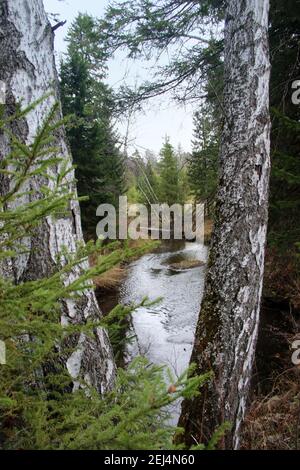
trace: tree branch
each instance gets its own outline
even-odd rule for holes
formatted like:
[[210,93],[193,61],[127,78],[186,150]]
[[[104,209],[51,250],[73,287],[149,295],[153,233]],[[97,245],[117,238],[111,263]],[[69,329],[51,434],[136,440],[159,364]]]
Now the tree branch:
[[61,21],[56,24],[53,26],[52,27],[52,32],[53,32],[60,27],[62,27],[66,24],[67,20],[63,21]]

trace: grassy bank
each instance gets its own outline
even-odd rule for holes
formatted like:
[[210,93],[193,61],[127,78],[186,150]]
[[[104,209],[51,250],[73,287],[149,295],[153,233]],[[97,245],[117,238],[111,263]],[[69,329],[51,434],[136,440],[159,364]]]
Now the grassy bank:
[[[129,240],[123,245],[124,253],[124,257],[112,267],[102,274],[94,279],[94,283],[97,289],[104,291],[115,291],[120,285],[126,275],[128,264],[156,248],[160,243],[159,241],[138,239],[139,240]],[[115,250],[108,244],[100,253],[96,253],[91,257],[90,262],[92,266],[98,263],[101,256],[110,254]],[[121,245],[121,251],[122,249],[122,243]]]
[[[126,275],[127,267],[129,263],[158,247],[161,241],[146,239],[148,240],[141,239],[136,240],[130,240],[126,241],[126,247],[124,243],[124,250],[126,249],[128,253],[123,260],[113,266],[104,273],[94,279],[94,283],[97,289],[104,291],[115,291],[120,285]],[[206,244],[210,241],[213,227],[213,223],[212,219],[206,219],[204,229],[204,239]],[[101,254],[97,253],[91,257],[90,261],[91,265],[95,265],[98,262],[99,256],[111,253],[115,249],[108,246],[101,251]],[[199,261],[195,262],[185,262],[187,265],[178,266],[177,268],[186,269],[201,265]]]

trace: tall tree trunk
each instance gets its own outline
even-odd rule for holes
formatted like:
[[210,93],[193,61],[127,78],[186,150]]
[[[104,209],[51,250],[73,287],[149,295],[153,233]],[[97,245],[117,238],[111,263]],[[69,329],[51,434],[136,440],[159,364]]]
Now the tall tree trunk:
[[184,441],[189,444],[208,441],[216,427],[226,421],[232,422],[232,432],[228,433],[222,445],[228,448],[238,448],[241,425],[245,411],[257,338],[264,266],[264,259],[267,225],[269,177],[270,169],[269,146],[270,119],[269,114],[269,79],[268,20],[269,0],[228,0],[225,27],[225,79],[224,99],[225,123],[222,135],[220,160],[221,172],[216,207],[216,217],[203,299],[191,359],[197,366],[197,373],[212,370],[215,378],[203,391],[200,397],[183,403],[180,425],[185,428]]
[[[54,35],[44,9],[42,0],[2,0],[0,6],[0,79],[6,83],[6,113],[10,115],[15,113],[17,105],[21,103],[25,107],[52,90],[55,94],[42,102],[23,119],[13,126],[13,131],[25,144],[30,144],[54,103],[59,99],[57,73],[55,68],[53,43]],[[83,241],[81,226],[79,205],[77,201],[72,201],[67,216],[56,219],[47,217],[33,237],[25,240],[29,253],[20,256],[11,263],[9,275],[13,275],[16,282],[46,277],[57,269],[57,255],[65,245],[71,252],[75,252],[77,242]],[[74,335],[72,343],[76,348],[72,355],[63,359],[76,387],[82,378],[88,383],[93,384],[102,393],[112,387],[115,375],[115,366],[111,346],[105,329],[96,328],[92,338],[82,335]],[[62,300],[61,313],[61,323],[66,324],[76,324],[85,323],[88,318],[98,319],[101,315],[93,290],[86,290],[78,300]],[[56,133],[55,144],[60,150],[60,157],[72,164],[63,128]],[[1,133],[0,138],[0,160],[9,152],[10,143]],[[46,183],[40,176],[30,181],[31,188],[39,192],[39,186]],[[68,175],[69,192],[74,192],[74,171]],[[72,280],[76,278],[87,265],[83,265],[71,274]],[[9,186],[8,179],[1,181],[1,191],[6,192]],[[51,169],[52,175],[56,177],[55,170]]]

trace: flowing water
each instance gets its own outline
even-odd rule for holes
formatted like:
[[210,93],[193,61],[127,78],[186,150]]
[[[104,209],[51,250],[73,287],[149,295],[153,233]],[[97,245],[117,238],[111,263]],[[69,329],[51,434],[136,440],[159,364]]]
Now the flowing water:
[[[167,365],[176,376],[181,375],[188,365],[193,344],[195,329],[199,312],[204,282],[205,265],[195,267],[188,269],[173,269],[174,263],[179,263],[183,261],[200,260],[205,262],[207,257],[207,247],[193,242],[168,242],[160,245],[161,247],[153,253],[147,254],[131,264],[129,268],[127,277],[121,286],[118,299],[120,303],[140,303],[143,298],[147,297],[152,301],[160,297],[161,301],[154,305],[147,307],[140,307],[133,313],[132,324],[136,340],[128,346],[127,354],[129,360],[142,353],[153,363]],[[176,425],[179,412],[179,407],[173,412],[173,421]]]

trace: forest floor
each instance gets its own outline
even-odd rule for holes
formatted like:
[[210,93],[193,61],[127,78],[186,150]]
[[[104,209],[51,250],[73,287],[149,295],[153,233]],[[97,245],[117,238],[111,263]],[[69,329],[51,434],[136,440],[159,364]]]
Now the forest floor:
[[295,340],[300,339],[300,308],[299,283],[297,279],[297,270],[292,269],[293,256],[277,259],[273,253],[268,252],[266,262],[265,285],[256,355],[256,359],[250,397],[250,406],[244,423],[242,449],[277,449],[288,450],[300,448],[300,366],[292,364],[292,345]]

